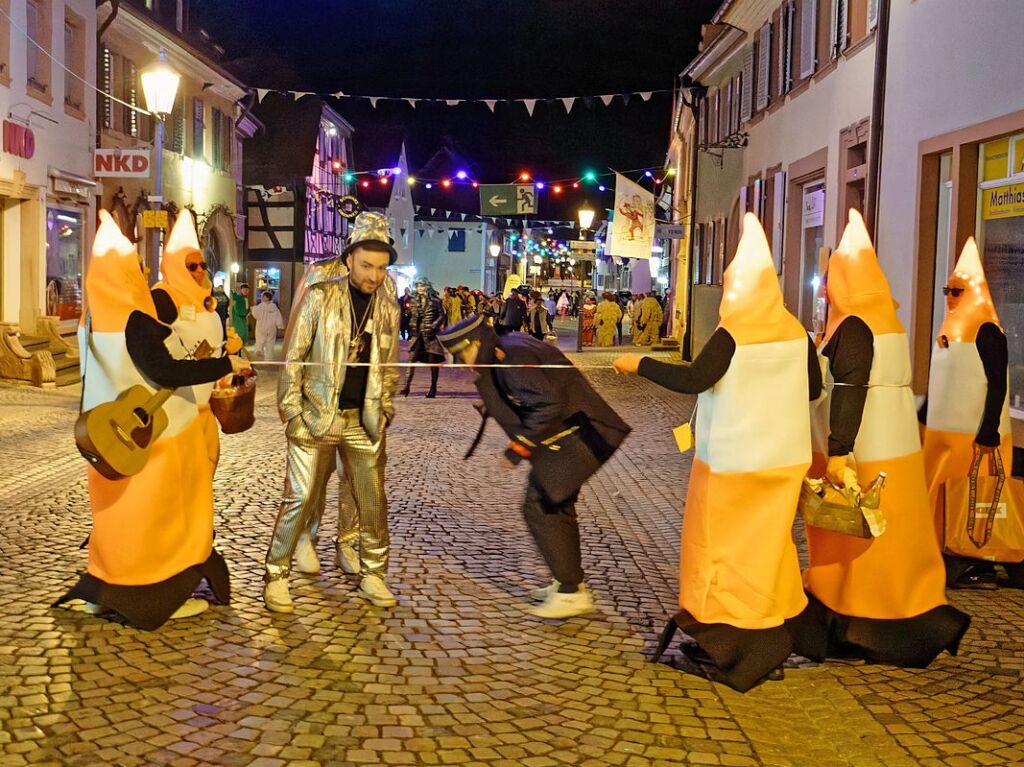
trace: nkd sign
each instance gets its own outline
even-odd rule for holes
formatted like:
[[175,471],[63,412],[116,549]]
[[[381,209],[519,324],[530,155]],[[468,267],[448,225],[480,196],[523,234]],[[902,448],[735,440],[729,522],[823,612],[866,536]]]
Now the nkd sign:
[[3,123],[3,151],[29,160],[34,156],[35,148],[35,136],[30,127],[6,120]]
[[147,178],[150,173],[150,151],[146,149],[99,148],[94,150],[94,177],[117,177],[121,178],[132,177]]

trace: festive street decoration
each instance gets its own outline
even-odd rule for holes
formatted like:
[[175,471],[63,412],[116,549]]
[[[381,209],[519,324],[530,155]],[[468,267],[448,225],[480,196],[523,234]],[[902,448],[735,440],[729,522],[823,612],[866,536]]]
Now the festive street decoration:
[[[614,213],[612,231],[609,242],[609,250],[617,256],[633,258],[650,258],[652,254],[655,221],[654,208],[654,197],[652,193],[621,175],[616,173]],[[649,170],[645,175],[651,175]]]

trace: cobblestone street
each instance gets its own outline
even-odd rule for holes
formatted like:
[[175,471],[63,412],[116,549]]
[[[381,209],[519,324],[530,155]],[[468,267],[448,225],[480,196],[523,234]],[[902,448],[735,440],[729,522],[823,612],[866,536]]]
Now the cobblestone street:
[[[465,371],[441,371],[439,399],[424,399],[428,376],[421,372],[388,435],[392,544],[391,585],[400,603],[392,610],[376,608],[356,596],[357,582],[333,567],[330,552],[338,483],[333,482],[319,548],[323,570],[319,576],[293,575],[294,615],[273,615],[262,606],[261,566],[283,484],[285,441],[274,403],[274,376],[260,376],[256,427],[241,435],[224,436],[216,483],[217,545],[232,569],[232,602],[149,634],[67,609],[49,607],[86,565],[80,545],[91,524],[83,463],[71,440],[80,389],[0,388],[0,539],[5,567],[0,580],[0,765],[503,765],[507,767],[720,765],[1024,765],[1024,592],[955,592],[950,599],[974,617],[958,658],[943,656],[925,671],[833,662],[819,667],[794,661],[785,678],[742,695],[648,658],[663,623],[676,609],[679,533],[690,457],[677,452],[670,430],[688,418],[694,400],[609,371],[588,371],[594,384],[635,429],[623,448],[585,488],[579,505],[587,582],[597,595],[599,611],[591,617],[549,623],[525,615],[529,591],[549,580],[519,513],[526,469],[503,472],[498,459],[504,441],[493,423],[472,462],[461,459],[478,425],[470,376]],[[590,352],[573,357],[588,364],[610,363],[612,353]]]

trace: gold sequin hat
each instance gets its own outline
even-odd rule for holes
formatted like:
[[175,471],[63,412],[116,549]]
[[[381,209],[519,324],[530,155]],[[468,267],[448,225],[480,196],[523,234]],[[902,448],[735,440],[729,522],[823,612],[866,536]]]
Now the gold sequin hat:
[[356,247],[367,242],[375,242],[385,245],[390,255],[389,265],[393,265],[397,259],[397,253],[393,246],[394,241],[391,236],[389,221],[385,215],[374,212],[363,212],[356,216],[350,231],[347,245],[342,254],[342,258],[346,257]]

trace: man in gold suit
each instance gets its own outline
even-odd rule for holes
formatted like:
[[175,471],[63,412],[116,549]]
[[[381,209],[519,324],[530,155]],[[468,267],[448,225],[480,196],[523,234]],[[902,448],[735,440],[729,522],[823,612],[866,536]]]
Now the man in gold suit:
[[399,378],[396,367],[376,367],[372,364],[398,362],[400,312],[387,269],[397,259],[386,216],[369,212],[357,216],[341,258],[349,271],[330,270],[303,291],[285,342],[285,360],[290,363],[283,368],[278,387],[278,410],[287,427],[288,451],[284,494],[266,560],[264,600],[270,611],[290,612],[294,609],[287,584],[294,555],[299,572],[318,573],[319,565],[313,544],[327,483],[338,459],[355,502],[352,530],[358,529],[358,536],[339,536],[337,560],[344,571],[361,576],[359,594],[376,606],[389,607],[397,603],[385,582],[389,550],[389,537],[384,479],[386,460],[386,430],[394,416],[392,400]]

